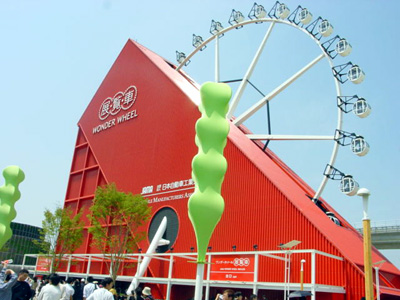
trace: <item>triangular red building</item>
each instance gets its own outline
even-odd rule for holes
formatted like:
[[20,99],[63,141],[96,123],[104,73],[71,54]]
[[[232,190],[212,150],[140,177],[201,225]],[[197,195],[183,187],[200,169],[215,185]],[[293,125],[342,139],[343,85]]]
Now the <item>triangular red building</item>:
[[[97,185],[114,182],[120,190],[137,194],[141,193],[149,200],[154,217],[161,211],[175,214],[172,242],[167,252],[184,253],[191,252],[196,245],[194,233],[187,213],[187,200],[194,187],[191,177],[191,161],[197,150],[194,141],[194,125],[200,114],[195,103],[199,100],[198,86],[174,66],[141,45],[129,40],[91,101],[78,124],[79,129],[66,196],[65,205],[76,210],[83,208],[87,216]],[[343,226],[337,226],[307,195],[313,195],[311,188],[306,184],[272,153],[247,138],[244,133],[247,129],[231,126],[225,156],[228,162],[228,169],[222,190],[226,205],[224,214],[210,242],[211,252],[230,252],[233,246],[237,252],[279,250],[277,245],[293,240],[301,241],[296,250],[313,249],[339,257],[340,260],[317,254],[315,261],[315,274],[311,272],[312,253],[292,254],[290,282],[299,283],[300,259],[306,259],[304,283],[315,282],[317,299],[360,299],[364,294],[362,236],[323,201],[322,206],[335,213]],[[389,262],[380,269],[381,299],[400,299],[400,271]],[[282,283],[284,279],[284,265],[282,261],[264,256],[259,257],[258,281],[276,283]],[[183,259],[174,265],[174,278],[191,279],[195,278],[195,264],[186,264]],[[172,286],[171,299],[187,299],[193,296],[193,287],[180,284]],[[149,277],[164,277],[168,271],[163,262],[152,262],[147,273]],[[96,253],[86,229],[90,226],[86,217],[85,242],[75,253]],[[266,295],[268,299],[282,298],[282,291],[277,284],[272,287],[265,286],[260,293]],[[104,264],[92,262],[90,273],[108,273]],[[160,299],[165,297],[165,286],[153,284],[153,291]],[[86,272],[84,264],[71,266],[71,272]],[[373,262],[385,259],[378,251],[373,249]],[[147,239],[139,245],[145,251],[150,243]],[[217,287],[212,287],[210,297],[214,297]],[[135,270],[128,270],[123,274],[132,276]],[[329,287],[341,287],[336,289],[329,290]]]

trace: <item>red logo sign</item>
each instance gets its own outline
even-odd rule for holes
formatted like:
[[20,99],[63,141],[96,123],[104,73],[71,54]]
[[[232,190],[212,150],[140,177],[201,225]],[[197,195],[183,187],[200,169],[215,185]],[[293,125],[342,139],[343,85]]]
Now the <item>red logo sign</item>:
[[38,257],[36,265],[36,270],[38,271],[45,272],[49,272],[50,264],[51,264],[51,260],[50,258],[42,257]]
[[227,255],[222,256],[213,256],[211,262],[210,279],[213,280],[239,281],[254,281],[254,257],[249,255],[235,256]]
[[121,110],[128,110],[134,103],[136,99],[137,95],[137,87],[132,85],[125,90],[125,92],[118,92],[113,98],[111,97],[106,98],[100,106],[99,115],[100,120],[104,120],[110,115],[115,115]]

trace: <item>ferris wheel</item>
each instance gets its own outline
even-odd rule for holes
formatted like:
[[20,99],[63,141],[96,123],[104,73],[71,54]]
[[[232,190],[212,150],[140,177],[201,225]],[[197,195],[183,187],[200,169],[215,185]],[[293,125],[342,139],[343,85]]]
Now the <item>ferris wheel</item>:
[[[343,95],[341,87],[347,82],[359,84],[364,80],[365,74],[359,66],[350,61],[343,63],[335,63],[335,57],[346,57],[352,52],[352,46],[346,39],[333,34],[334,28],[328,20],[321,17],[315,18],[308,9],[300,6],[291,11],[287,5],[277,1],[269,11],[261,5],[254,3],[246,19],[242,12],[233,9],[228,21],[229,26],[224,27],[221,22],[212,20],[210,31],[211,36],[205,39],[198,35],[193,34],[192,44],[195,49],[188,55],[182,52],[176,51],[176,59],[179,64],[177,70],[184,68],[194,59],[196,54],[205,50],[210,44],[214,42],[214,82],[233,82],[220,80],[220,69],[221,51],[220,40],[226,34],[230,34],[244,27],[265,23],[269,25],[256,52],[242,78],[236,81],[239,85],[233,95],[227,116],[235,126],[240,126],[246,121],[251,119],[261,108],[266,107],[269,116],[269,103],[282,92],[291,87],[295,81],[321,61],[326,60],[333,79],[336,93],[337,118],[334,133],[329,135],[321,135],[273,134],[269,123],[266,133],[256,134],[247,134],[248,139],[264,142],[263,151],[267,148],[270,141],[284,140],[289,141],[319,141],[328,140],[333,141],[333,148],[328,162],[324,170],[322,179],[315,193],[311,198],[316,204],[321,196],[329,179],[340,181],[340,191],[350,197],[357,193],[359,186],[352,176],[337,169],[335,164],[340,146],[350,146],[351,151],[358,156],[365,156],[369,150],[369,145],[363,136],[343,130],[343,115],[352,111],[358,118],[365,118],[370,114],[371,108],[365,99],[356,95]],[[258,63],[271,34],[279,26],[288,26],[297,30],[314,41],[318,49],[318,55],[292,75],[267,93],[260,93],[259,99],[254,103],[249,104],[243,103],[246,108],[239,113],[237,109],[239,104],[246,101],[243,97],[244,92],[249,88],[256,88],[250,80]],[[327,216],[336,223],[340,222],[332,213],[326,212]]]

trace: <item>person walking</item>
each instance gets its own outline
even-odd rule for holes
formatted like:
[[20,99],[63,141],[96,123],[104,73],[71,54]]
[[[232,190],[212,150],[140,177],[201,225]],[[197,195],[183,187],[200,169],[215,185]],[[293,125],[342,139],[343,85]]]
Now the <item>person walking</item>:
[[83,300],[83,283],[78,279],[76,279],[73,286],[74,289],[73,300]]
[[93,283],[93,277],[89,276],[87,279],[87,283],[88,282],[84,287],[83,292],[83,300],[85,300],[98,288],[96,284]]
[[[7,262],[2,262],[3,267],[0,273],[0,299],[3,300],[11,300],[12,294],[12,288],[16,282],[17,278],[17,275],[11,269],[7,269]],[[6,281],[6,276],[10,277],[8,281]]]
[[142,298],[145,300],[154,300],[153,296],[151,295],[151,291],[150,287],[144,287],[143,291],[142,292]]
[[42,288],[38,296],[37,300],[60,300],[62,296],[63,292],[63,289],[59,286],[60,281],[60,277],[55,273],[54,273],[49,276],[49,283]]
[[74,279],[72,278],[68,278],[65,285],[64,284],[65,291],[61,299],[62,300],[73,300],[73,296],[75,292],[74,288],[70,284],[74,282]]
[[112,278],[106,278],[102,280],[101,284],[101,288],[94,290],[94,292],[86,299],[89,300],[114,300],[113,294],[109,291],[113,286],[113,282]]
[[31,300],[33,300],[36,294],[36,290],[38,289],[38,279],[35,275],[35,277],[33,277],[30,288],[31,288]]
[[18,273],[18,276],[17,281],[12,288],[12,300],[30,300],[32,294],[31,292],[31,288],[28,282],[26,281],[29,276],[29,271],[25,269],[21,269]]

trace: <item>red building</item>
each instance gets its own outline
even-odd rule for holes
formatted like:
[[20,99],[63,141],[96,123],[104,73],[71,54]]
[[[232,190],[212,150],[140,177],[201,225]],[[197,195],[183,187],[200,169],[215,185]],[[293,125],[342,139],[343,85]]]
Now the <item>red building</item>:
[[[172,223],[168,236],[172,243],[164,249],[168,253],[185,253],[190,253],[196,246],[196,240],[187,212],[187,201],[194,188],[191,178],[191,161],[197,150],[194,141],[194,125],[200,114],[195,103],[199,100],[198,86],[174,66],[156,54],[133,41],[129,40],[89,104],[78,124],[79,130],[74,153],[66,196],[65,205],[77,211],[82,208],[87,216],[97,186],[114,182],[120,190],[145,195],[152,207],[153,219],[165,214],[171,217]],[[300,259],[306,259],[304,281],[319,299],[361,299],[364,293],[363,251],[362,236],[331,207],[322,200],[321,206],[335,214],[343,226],[337,225],[329,219],[321,208],[314,204],[307,195],[313,195],[311,188],[270,151],[264,152],[260,146],[247,138],[244,133],[246,129],[231,125],[225,156],[228,162],[228,168],[222,190],[226,205],[224,214],[210,241],[211,252],[228,252],[236,249],[228,258],[248,258],[253,269],[249,271],[254,277],[254,267],[257,268],[257,280],[266,284],[257,287],[260,295],[266,295],[268,299],[281,298],[285,275],[284,262],[261,254],[254,263],[254,255],[247,256],[241,251],[279,251],[277,245],[293,240],[301,241],[297,248],[301,253],[292,253],[290,282],[299,283]],[[194,287],[183,282],[195,278],[195,264],[187,264],[187,259],[176,257],[172,277],[182,279],[180,283],[171,283],[171,299],[187,299],[193,296]],[[385,263],[380,270],[381,299],[400,299],[400,271],[390,263]],[[249,277],[242,279],[236,275],[230,278],[213,275],[214,281],[209,281],[212,299],[218,287],[229,286],[247,288],[250,294],[252,286],[246,283]],[[156,278],[168,276],[168,261],[151,261],[146,276]],[[87,231],[90,225],[85,216],[86,226],[83,245],[75,252],[82,254],[99,253],[91,245],[91,238]],[[91,261],[89,274],[107,274],[107,268],[102,261]],[[166,298],[167,289],[165,285],[153,283],[152,288],[157,298]],[[87,263],[71,266],[70,272],[87,273]],[[373,262],[385,259],[377,250],[373,249]],[[314,249],[334,256],[338,259],[302,250]],[[145,240],[138,246],[145,251],[148,247],[149,241]],[[122,275],[133,276],[136,270],[128,269]],[[151,237],[154,232],[150,221],[148,228]],[[213,257],[214,267],[218,264]]]

